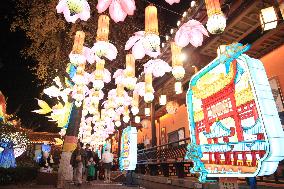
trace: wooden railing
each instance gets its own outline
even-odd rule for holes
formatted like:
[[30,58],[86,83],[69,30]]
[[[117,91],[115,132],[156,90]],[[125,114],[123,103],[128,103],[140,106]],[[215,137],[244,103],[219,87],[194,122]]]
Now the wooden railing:
[[181,140],[154,147],[146,149],[138,150],[138,159],[137,172],[143,174],[157,175],[172,176],[177,176],[180,178],[187,176],[192,176],[189,171],[192,166],[192,162],[188,161],[184,159],[186,152],[186,148],[188,143],[190,143],[190,138],[186,138]]

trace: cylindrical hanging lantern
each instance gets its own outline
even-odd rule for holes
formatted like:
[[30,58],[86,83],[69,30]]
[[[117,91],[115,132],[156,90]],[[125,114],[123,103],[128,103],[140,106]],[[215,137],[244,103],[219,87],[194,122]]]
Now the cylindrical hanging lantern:
[[131,106],[132,106],[131,111],[133,115],[135,115],[139,113],[139,94],[134,92],[133,95],[132,103]]
[[260,20],[263,31],[264,31],[276,28],[278,21],[277,13],[276,12],[273,6],[267,8],[261,9],[260,16]]
[[140,123],[141,121],[141,120],[140,116],[135,116],[135,123]]
[[100,61],[96,63],[95,78],[97,80],[101,80],[103,79],[104,69],[105,61],[106,60],[102,59]]
[[182,83],[180,82],[176,82],[175,85],[175,90],[176,94],[181,94],[183,92],[182,87]]
[[222,11],[221,12],[221,8],[219,0],[205,0],[205,3],[207,11],[208,19],[207,24],[207,28],[210,33],[214,34],[218,34],[222,33],[225,29],[226,25],[226,19]]
[[226,50],[226,45],[220,45],[217,49],[217,57],[221,57],[219,56],[224,53]]
[[145,108],[145,116],[150,116],[150,108]]
[[178,66],[183,66],[183,63],[181,59],[181,52],[182,48],[175,44],[175,42],[171,42],[171,46],[172,60],[172,65],[173,67]]
[[101,120],[103,120],[105,118],[106,114],[106,110],[105,109],[101,109]]
[[165,95],[161,95],[159,101],[161,106],[162,105],[166,105],[167,101],[167,96]]
[[110,20],[108,16],[106,15],[100,15],[98,21],[97,37],[96,38],[97,41],[108,41],[109,29],[109,20]]
[[133,94],[132,105],[134,107],[138,107],[139,105],[139,94],[134,92]]
[[85,33],[82,31],[77,31],[75,37],[73,46],[72,51],[73,54],[82,54],[83,50],[83,46],[85,38]]
[[182,48],[176,45],[175,42],[171,42],[172,61],[172,73],[174,77],[178,80],[180,80],[184,77],[185,73],[185,69],[183,67],[182,53],[181,52]]
[[129,78],[131,78],[135,77],[135,59],[133,55],[131,54],[127,54],[126,57],[126,71],[125,76]]
[[152,73],[145,73],[145,93],[153,93],[152,80],[153,80],[152,75]]
[[154,90],[153,92],[152,79],[152,73],[145,73],[145,90],[144,101],[147,103],[151,102],[152,100],[153,102],[154,96],[153,94]]
[[154,34],[159,35],[158,28],[158,24],[157,9],[154,5],[150,5],[146,7],[145,12],[145,33],[148,34]]
[[117,90],[116,88],[117,97],[123,97],[124,88],[123,84],[117,84]]

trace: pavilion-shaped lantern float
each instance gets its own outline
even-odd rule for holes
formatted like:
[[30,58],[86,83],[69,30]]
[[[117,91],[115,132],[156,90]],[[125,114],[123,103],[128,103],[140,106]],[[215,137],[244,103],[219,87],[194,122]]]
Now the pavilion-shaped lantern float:
[[280,123],[275,104],[265,71],[262,64],[259,60],[251,58],[241,53],[248,50],[250,46],[243,46],[240,44],[233,44],[226,47],[226,51],[203,69],[192,77],[187,95],[187,102],[190,124],[192,143],[188,147],[188,151],[186,158],[193,159],[195,165],[192,171],[201,173],[200,181],[206,181],[206,177],[252,177],[272,174],[276,169],[279,161],[283,159],[284,152],[281,152],[280,144],[283,140],[284,134]]

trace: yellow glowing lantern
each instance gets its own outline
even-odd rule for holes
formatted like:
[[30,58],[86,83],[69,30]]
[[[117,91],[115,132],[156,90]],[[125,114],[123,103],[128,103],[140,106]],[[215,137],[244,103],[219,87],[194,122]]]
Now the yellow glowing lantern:
[[152,73],[146,73],[145,76],[145,93],[150,93],[148,92],[152,93],[153,91],[152,82],[153,78],[152,77]]
[[137,107],[139,106],[139,94],[137,93],[133,93],[133,95],[132,106]]
[[217,34],[221,33],[225,30],[226,24],[226,19],[222,11],[221,12],[221,8],[219,0],[205,0],[205,3],[207,11],[208,19],[207,24],[207,28],[209,32],[213,34]]
[[95,78],[97,80],[101,80],[103,79],[104,69],[105,61],[106,60],[102,59],[96,63]]
[[133,55],[131,54],[127,54],[126,57],[126,69],[125,76],[129,78],[131,78],[135,77],[135,59]]
[[140,123],[141,121],[141,120],[140,116],[135,116],[135,123]]
[[145,108],[145,116],[150,116],[150,108]]
[[106,15],[100,15],[98,21],[97,37],[96,38],[97,41],[108,41],[109,29],[109,20],[110,20],[108,16]]
[[116,88],[117,96],[118,97],[123,97],[124,88],[123,84],[117,84],[117,90]]
[[152,77],[152,73],[145,73],[145,92],[144,99],[146,103],[148,103],[152,101],[153,101],[154,98],[153,91],[154,93],[152,83],[153,78]]
[[181,52],[182,48],[176,45],[175,42],[171,42],[172,61],[172,73],[174,77],[178,80],[180,80],[184,77],[185,73],[185,71],[183,67],[183,63],[182,54]]
[[217,56],[220,57],[220,55],[224,53],[226,50],[226,45],[220,45],[217,49]]
[[261,10],[260,15],[260,20],[263,31],[264,31],[276,28],[278,20],[276,12],[273,6],[270,7],[266,8],[265,8]]
[[106,116],[106,109],[101,109],[101,120],[103,120]]
[[167,96],[165,95],[161,95],[159,101],[161,106],[162,105],[166,105],[167,101]]
[[82,31],[77,31],[75,36],[72,52],[74,54],[82,54],[83,50],[83,46],[85,38],[85,33]]
[[176,82],[175,85],[175,90],[176,94],[181,94],[183,92],[182,87],[182,83],[180,82]]
[[145,33],[148,34],[152,34],[159,35],[158,28],[158,24],[157,9],[154,5],[150,5],[146,7],[145,12]]

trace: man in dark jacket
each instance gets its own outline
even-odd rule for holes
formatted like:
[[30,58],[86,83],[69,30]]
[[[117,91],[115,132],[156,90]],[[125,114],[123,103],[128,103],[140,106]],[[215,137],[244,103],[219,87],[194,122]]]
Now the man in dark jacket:
[[84,149],[82,149],[82,145],[79,141],[77,144],[77,148],[73,151],[71,158],[70,164],[72,165],[73,169],[73,174],[74,172],[73,179],[75,184],[79,186],[82,184],[82,178],[83,168],[85,164],[86,160],[86,154]]

